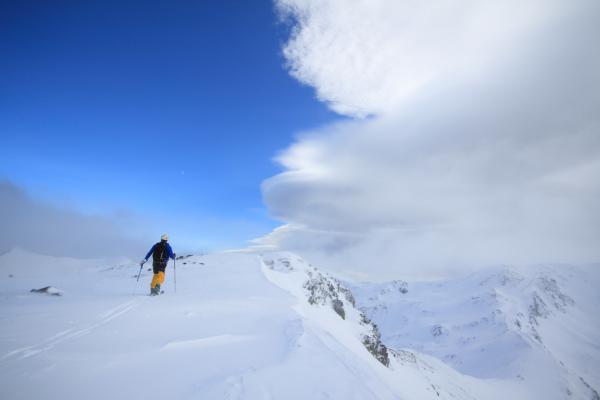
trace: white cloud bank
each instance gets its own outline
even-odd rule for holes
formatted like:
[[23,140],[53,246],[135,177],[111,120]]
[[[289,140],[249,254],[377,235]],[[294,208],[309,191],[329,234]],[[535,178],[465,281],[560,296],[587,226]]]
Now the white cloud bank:
[[278,0],[277,5],[283,18],[290,18],[295,25],[284,51],[292,75],[302,82],[315,87],[318,97],[340,113],[355,117],[371,116],[326,126],[304,134],[277,158],[286,171],[264,182],[263,195],[272,214],[288,224],[259,240],[258,244],[295,250],[319,263],[372,276],[440,276],[477,265],[494,263],[581,262],[600,260],[600,51],[600,3],[596,1],[406,1]]

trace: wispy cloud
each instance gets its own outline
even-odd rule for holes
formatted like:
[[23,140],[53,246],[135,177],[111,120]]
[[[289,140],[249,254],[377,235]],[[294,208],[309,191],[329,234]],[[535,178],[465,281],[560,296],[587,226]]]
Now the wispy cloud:
[[141,242],[126,234],[122,226],[129,224],[129,229],[136,229],[138,235],[140,226],[133,223],[135,218],[125,215],[87,215],[77,211],[63,208],[33,199],[22,189],[14,184],[6,181],[0,183],[0,252],[16,247],[47,255],[92,258],[90,257],[141,256],[150,242]]
[[600,215],[600,75],[600,59],[595,38],[600,37],[600,4],[593,1],[462,2],[360,1],[349,4],[343,1],[279,0],[277,4],[283,16],[294,19],[296,26],[284,50],[293,76],[315,88],[319,97],[340,113],[356,117],[374,116],[330,125],[304,134],[277,158],[286,171],[264,182],[262,193],[272,213],[289,225],[262,239],[261,243],[297,250],[314,259],[343,269],[381,274],[445,275],[457,268],[500,262],[590,261],[599,259]]

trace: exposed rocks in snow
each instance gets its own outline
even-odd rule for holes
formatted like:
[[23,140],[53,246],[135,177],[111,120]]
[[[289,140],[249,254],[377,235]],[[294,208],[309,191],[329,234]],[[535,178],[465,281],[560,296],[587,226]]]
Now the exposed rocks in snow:
[[448,334],[448,330],[441,325],[437,324],[431,328],[431,333],[434,337],[438,337],[443,335],[447,335]]
[[547,318],[550,314],[545,302],[539,295],[539,294],[534,292],[532,299],[532,303],[529,307],[529,318],[530,322],[534,325],[539,325],[537,318]]
[[54,296],[61,296],[65,293],[64,292],[52,286],[47,286],[42,288],[36,289],[31,289],[31,291],[29,292],[46,294]]
[[186,260],[181,262],[182,265],[191,265],[189,264],[198,265],[205,265],[205,263],[197,260],[200,256],[197,255],[195,256],[191,254],[185,254],[187,255],[178,256],[174,259],[180,261],[182,260]]
[[378,331],[374,331],[373,335],[367,335],[363,336],[363,344],[370,353],[380,362],[387,367],[389,366],[389,357],[387,348],[381,341],[380,333]]
[[193,261],[189,262],[184,262],[181,264],[186,265],[192,264],[197,265],[205,265],[205,263],[204,262],[200,262]]
[[302,287],[307,293],[307,302],[311,305],[317,305],[329,307],[345,321],[348,314],[346,307],[353,310],[360,319],[359,323],[366,327],[366,333],[361,334],[361,340],[366,349],[379,361],[385,366],[389,366],[389,357],[387,348],[381,340],[381,335],[376,325],[361,311],[355,308],[355,298],[351,290],[344,286],[341,282],[327,274],[321,272],[316,268],[307,264],[300,257],[283,256],[275,259],[263,258],[264,264],[271,270],[286,273],[297,272],[308,278],[302,283]]
[[383,301],[387,299],[395,298],[399,295],[404,295],[408,293],[408,283],[404,281],[400,280],[394,280],[383,284],[367,283],[363,285],[377,287],[377,291],[373,293],[369,299],[371,301]]
[[[345,319],[345,314],[343,298],[354,307],[355,305],[355,300],[351,291],[335,279],[320,272],[315,267],[309,267],[307,273],[310,278],[302,285],[308,292],[308,302],[312,305],[316,304],[325,305],[330,304],[334,311],[343,319]],[[281,259],[279,260],[285,269],[290,270],[294,270],[288,259]]]
[[[528,308],[529,313],[528,317],[531,334],[534,339],[542,344],[542,338],[538,332],[537,328],[540,324],[539,319],[546,319],[550,317],[554,310],[565,313],[567,307],[575,305],[575,301],[569,296],[563,293],[556,280],[544,274],[540,274],[535,280],[532,285],[535,289],[531,295],[531,302]],[[516,326],[521,327],[519,320]]]
[[392,357],[404,365],[409,364],[416,364],[417,360],[415,354],[409,351],[403,350],[399,350],[389,349],[388,352]]
[[370,326],[371,330],[370,334],[362,336],[362,343],[371,354],[380,362],[387,367],[389,366],[389,355],[388,350],[381,340],[381,335],[378,328],[376,324],[369,319],[364,313],[361,313],[361,323]]
[[343,286],[338,282],[337,281],[338,287],[338,291],[342,293],[347,301],[354,307],[356,306],[356,302],[354,296],[351,291],[347,288]]
[[338,299],[338,293],[334,284],[326,277],[323,274],[319,273],[312,278],[306,281],[303,286],[309,293],[308,300],[309,304],[319,304],[324,305],[335,299]]
[[550,277],[542,275],[537,280],[537,286],[551,299],[554,306],[558,310],[564,312],[567,306],[573,306],[575,303],[573,299],[567,295],[562,292],[556,280]]
[[[306,266],[303,260],[299,258],[295,262],[305,266],[305,271],[308,278],[302,286],[308,293],[307,302],[312,305],[329,305],[343,319],[345,319],[345,315],[343,299],[344,299],[354,306],[355,300],[350,290],[344,287],[334,278],[320,272],[314,267],[310,266]],[[262,260],[269,269],[276,271],[289,273],[295,270],[293,264],[289,258],[280,256],[277,260],[269,259]]]
[[408,293],[408,283],[404,281],[398,280],[393,280],[384,288],[380,291],[380,294],[383,295],[391,293],[399,293],[404,294]]
[[600,396],[598,392],[593,388],[581,377],[579,377],[580,380],[583,385],[589,390],[590,394],[590,400],[600,400]]
[[332,302],[332,306],[335,312],[343,319],[345,319],[345,312],[344,308],[343,303],[342,301],[338,299],[334,299]]
[[556,280],[543,274],[537,277],[533,285],[537,290],[533,291],[529,308],[529,319],[531,324],[536,326],[539,325],[538,318],[548,318],[552,313],[553,309],[564,313],[567,307],[575,304],[574,300],[569,296],[563,293]]
[[288,259],[283,257],[281,257],[276,260],[272,259],[265,259],[264,262],[267,267],[272,270],[280,272],[290,272],[294,270],[294,269]]
[[380,362],[387,367],[389,366],[389,357],[388,353],[387,348],[381,341],[379,332],[376,333],[378,334],[369,336],[367,335],[363,336],[363,343],[367,350]]

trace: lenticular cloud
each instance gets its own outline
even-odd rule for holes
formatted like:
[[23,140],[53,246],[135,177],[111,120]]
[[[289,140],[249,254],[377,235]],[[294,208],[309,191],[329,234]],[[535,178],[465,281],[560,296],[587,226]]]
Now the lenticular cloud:
[[281,16],[294,24],[295,28],[283,51],[289,63],[291,74],[302,82],[315,88],[320,99],[327,102],[333,109],[343,114],[359,116],[389,112],[431,86],[444,85],[460,76],[480,73],[514,50],[514,45],[525,37],[541,33],[544,26],[568,12],[564,1],[531,0],[523,1],[513,0],[492,2],[443,0],[437,1],[365,0],[361,1],[331,0],[320,1],[280,0],[276,2]]
[[261,244],[295,250],[314,260],[346,271],[393,276],[403,275],[440,276],[477,265],[493,263],[582,262],[600,259],[596,244],[600,231],[600,59],[594,41],[600,34],[600,8],[595,1],[460,2],[364,1],[315,1],[283,0],[276,2],[282,18],[295,25],[284,51],[292,77],[315,88],[318,97],[339,113],[359,118],[322,127],[304,134],[276,158],[285,171],[263,183],[263,195],[272,214],[287,224],[257,242]]

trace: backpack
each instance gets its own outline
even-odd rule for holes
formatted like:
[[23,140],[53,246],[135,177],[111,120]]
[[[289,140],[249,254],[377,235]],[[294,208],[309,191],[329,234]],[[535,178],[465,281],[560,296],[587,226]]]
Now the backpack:
[[161,241],[155,245],[153,255],[153,262],[163,264],[168,256],[167,249],[166,250],[167,242],[165,241]]

